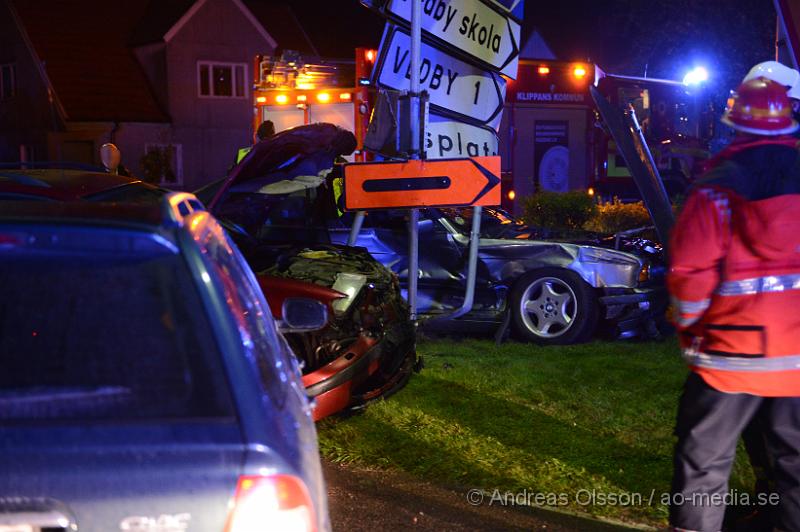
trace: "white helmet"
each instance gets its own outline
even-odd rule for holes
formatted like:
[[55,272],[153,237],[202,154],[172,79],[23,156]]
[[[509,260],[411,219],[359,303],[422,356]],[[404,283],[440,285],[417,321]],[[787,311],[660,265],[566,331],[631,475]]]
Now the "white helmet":
[[800,100],[800,72],[775,61],[767,61],[754,65],[741,82],[743,83],[759,77],[763,77],[776,82],[787,87],[787,96],[790,98]]

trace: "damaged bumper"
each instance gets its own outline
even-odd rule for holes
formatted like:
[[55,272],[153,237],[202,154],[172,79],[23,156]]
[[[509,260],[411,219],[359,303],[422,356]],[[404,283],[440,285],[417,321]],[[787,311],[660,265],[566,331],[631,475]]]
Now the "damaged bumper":
[[621,338],[628,338],[636,336],[651,336],[657,333],[657,322],[663,319],[667,306],[668,298],[666,289],[662,287],[652,287],[648,288],[628,289],[606,289],[605,294],[598,299],[603,311],[602,317],[616,327],[615,336]]
[[381,396],[385,397],[404,386],[417,362],[413,331],[413,325],[398,323],[388,329],[385,337],[380,340],[363,334],[339,357],[317,370],[304,375],[302,379],[307,395],[314,400],[313,418],[316,421],[348,408],[362,405],[371,400]]

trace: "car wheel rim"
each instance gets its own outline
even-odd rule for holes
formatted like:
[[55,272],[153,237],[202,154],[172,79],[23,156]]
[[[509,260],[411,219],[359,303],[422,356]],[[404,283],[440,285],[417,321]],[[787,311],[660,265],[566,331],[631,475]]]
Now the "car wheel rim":
[[570,286],[562,280],[554,277],[545,277],[536,280],[527,287],[520,301],[520,315],[526,328],[535,335],[544,338],[555,338],[563,335],[573,327],[577,314],[576,295]]

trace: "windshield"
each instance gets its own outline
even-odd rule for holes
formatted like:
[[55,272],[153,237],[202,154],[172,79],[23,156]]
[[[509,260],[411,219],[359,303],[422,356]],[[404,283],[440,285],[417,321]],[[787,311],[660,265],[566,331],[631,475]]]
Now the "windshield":
[[254,243],[329,243],[323,203],[317,190],[303,190],[291,194],[281,195],[264,194],[255,192],[234,192],[227,197],[214,214],[222,220],[226,228],[230,230],[238,245],[242,238],[249,239]]
[[0,225],[0,282],[0,420],[160,418],[165,417],[202,417],[228,415],[229,405],[218,353],[205,312],[184,261],[174,248],[143,232],[15,226],[12,232]]
[[[485,206],[481,212],[481,221],[480,234],[481,238],[520,238],[528,229],[522,221],[518,220],[505,210]],[[439,210],[446,219],[462,234],[469,235],[472,227],[473,207],[460,207],[458,208],[443,208]]]

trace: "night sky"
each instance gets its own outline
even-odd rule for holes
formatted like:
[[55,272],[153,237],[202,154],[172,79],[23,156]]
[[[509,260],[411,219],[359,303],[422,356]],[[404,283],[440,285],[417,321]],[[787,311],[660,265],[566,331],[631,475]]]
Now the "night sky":
[[[680,53],[691,54],[700,51],[710,56],[712,61],[725,68],[725,54],[737,52],[744,43],[755,58],[772,54],[771,43],[774,35],[775,15],[772,0],[647,0],[560,0],[553,2],[527,0],[525,8],[524,35],[533,27],[540,31],[560,60],[591,60],[620,74],[639,75],[644,74],[644,63],[635,56],[638,49],[652,46],[656,51],[647,63],[652,75],[672,77],[668,67],[660,63],[661,56]],[[385,20],[354,0],[330,0],[326,2],[300,2],[291,4],[297,16],[323,55],[349,57],[356,46],[378,47]]]
[[[754,63],[774,58],[775,13],[772,0],[560,0],[553,2],[526,0],[523,36],[536,27],[560,60],[592,60],[609,73],[679,79],[694,66],[701,64],[712,73],[710,83],[721,101]],[[350,58],[356,46],[377,47],[386,21],[355,0],[330,0],[326,2],[300,2],[291,4],[297,16],[323,56]]]

